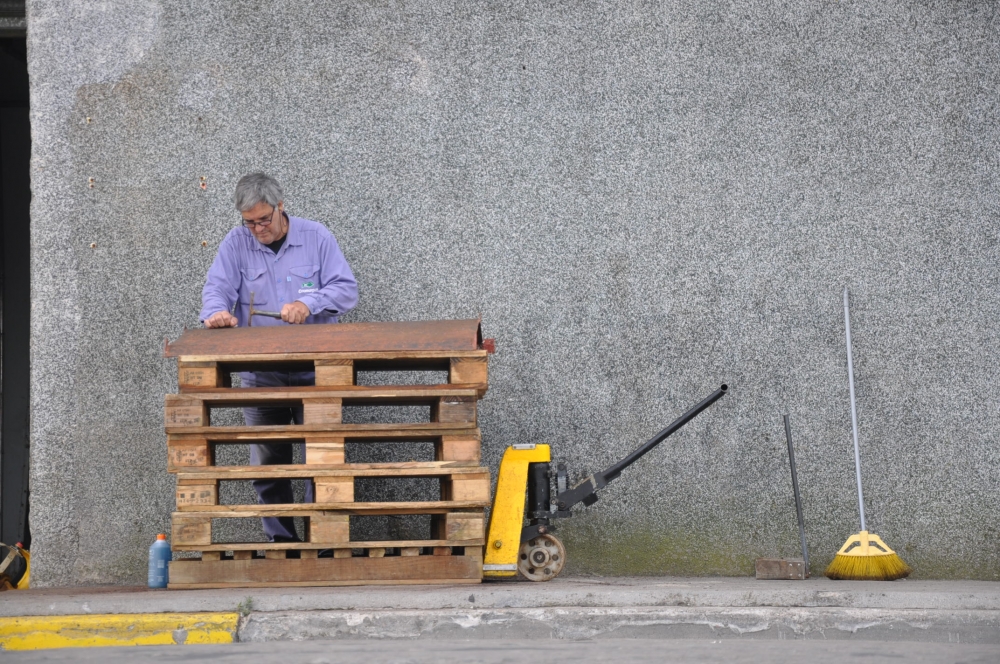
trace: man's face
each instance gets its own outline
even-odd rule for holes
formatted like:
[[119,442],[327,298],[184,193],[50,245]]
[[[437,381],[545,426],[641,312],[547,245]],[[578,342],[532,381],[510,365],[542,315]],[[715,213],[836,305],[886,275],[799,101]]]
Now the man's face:
[[[255,238],[262,244],[270,244],[283,237],[286,231],[284,217],[281,213],[282,202],[278,202],[278,207],[274,207],[262,201],[246,211],[241,212],[241,216]],[[250,223],[255,224],[250,227]],[[268,225],[260,225],[263,223]]]

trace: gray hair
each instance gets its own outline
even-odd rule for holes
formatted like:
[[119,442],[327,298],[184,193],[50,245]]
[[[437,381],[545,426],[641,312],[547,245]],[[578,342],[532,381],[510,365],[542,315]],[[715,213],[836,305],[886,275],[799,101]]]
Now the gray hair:
[[265,202],[275,208],[283,199],[283,192],[279,183],[272,177],[260,172],[244,175],[237,183],[233,198],[237,210],[243,213],[261,202]]

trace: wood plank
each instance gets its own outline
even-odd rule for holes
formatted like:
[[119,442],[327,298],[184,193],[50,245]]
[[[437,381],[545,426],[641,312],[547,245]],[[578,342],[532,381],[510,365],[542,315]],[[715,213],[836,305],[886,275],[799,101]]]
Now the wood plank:
[[[399,540],[349,541],[349,539],[338,541],[335,546],[322,548],[334,548],[338,545],[344,547],[363,549],[374,547],[397,548],[419,548],[438,546],[464,546],[469,547],[482,546],[485,541],[482,537],[477,539],[440,539],[418,540]],[[173,551],[201,551],[206,552],[247,551],[251,552],[261,550],[273,549],[292,550],[302,550],[315,549],[317,545],[311,542],[245,542],[239,543],[228,542],[205,545],[173,545]]]
[[[168,589],[185,589],[189,590],[202,589],[249,588],[282,588],[305,587],[331,587],[401,585],[437,585],[478,584],[482,583],[482,579],[465,578],[457,579],[376,580],[318,581],[291,582],[287,581],[268,582],[208,583],[175,583],[168,584]],[[334,550],[334,556],[338,558],[339,550]],[[389,558],[390,562],[397,558]]]
[[386,352],[394,354],[411,351],[443,351],[447,352],[479,350],[482,337],[479,319],[458,320],[389,321],[346,323],[335,325],[299,325],[206,329],[202,328],[186,329],[177,341],[167,344],[164,350],[165,357],[239,352],[256,355],[271,355],[283,353],[368,352]]
[[168,472],[175,472],[182,469],[211,466],[214,462],[213,448],[206,439],[188,439],[171,441],[168,437]]
[[323,516],[332,511],[344,514],[368,514],[379,515],[402,514],[440,514],[465,509],[479,509],[489,506],[489,501],[419,501],[401,502],[333,503],[301,503],[258,505],[221,505],[181,508],[174,514],[191,515],[196,512],[201,516],[216,518],[247,518],[269,516]]
[[345,441],[343,437],[335,437],[315,435],[306,437],[305,444],[306,465],[339,465],[345,463]]
[[319,549],[300,549],[300,559],[318,558]]
[[240,443],[282,439],[302,441],[307,434],[325,434],[342,436],[353,441],[371,440],[375,442],[434,440],[442,436],[454,436],[479,437],[479,430],[474,424],[423,422],[403,424],[395,423],[310,425],[222,426],[189,426],[168,427],[168,441],[196,440],[200,439],[218,443],[235,442]]
[[339,424],[342,420],[342,400],[338,398],[326,398],[322,399],[313,399],[303,400],[303,422],[311,425],[320,424]]
[[453,551],[451,547],[433,547],[432,554],[434,556],[452,556]]
[[340,477],[317,477],[314,479],[315,495],[315,501],[317,504],[324,503],[348,503],[354,501],[354,478],[351,476],[342,476]]
[[355,383],[355,377],[354,364],[353,360],[345,359],[321,359],[314,362],[315,372],[315,385],[320,386],[329,386],[352,385]]
[[192,363],[178,362],[178,385],[180,389],[191,388],[210,388],[223,387],[223,375],[216,362],[204,362]]
[[185,507],[205,505],[214,505],[218,503],[218,481],[206,482],[207,478],[201,478],[194,480],[178,478],[175,493],[177,507]]
[[215,551],[204,551],[201,555],[201,561],[216,561],[221,560],[221,552]]
[[165,426],[169,428],[173,426],[200,427],[210,425],[209,412],[206,403],[199,399],[195,399],[180,395],[169,395],[165,396]]
[[372,558],[381,558],[385,556],[386,552],[386,548],[382,547],[374,547],[368,549],[367,552],[368,556]]
[[803,559],[759,558],[755,561],[756,578],[763,580],[803,580],[808,577],[808,572],[805,568]]
[[190,403],[202,399],[212,407],[234,407],[261,404],[273,404],[296,403],[307,400],[320,399],[345,399],[349,405],[433,404],[435,400],[444,398],[453,401],[478,398],[478,389],[466,386],[443,385],[356,386],[352,385],[227,388],[188,388],[178,395],[172,395],[178,400],[186,400]]
[[263,367],[273,363],[292,362],[311,363],[322,360],[383,360],[387,361],[406,360],[449,360],[453,358],[488,358],[488,352],[484,350],[453,350],[451,351],[368,351],[346,352],[297,352],[260,354],[252,353],[186,354],[177,356],[178,360],[186,363],[207,362],[216,362],[220,364],[259,364]]
[[480,384],[484,386],[488,384],[488,364],[486,356],[470,358],[454,358],[450,359],[449,380],[450,384]]
[[411,556],[416,556],[420,555],[420,547],[400,547],[400,556],[408,557]]
[[170,562],[169,572],[171,588],[203,588],[332,585],[391,584],[418,583],[430,584],[467,582],[480,583],[482,576],[482,563],[475,558],[464,556],[418,556],[327,558],[288,560],[226,560],[213,562],[181,560]]
[[485,467],[459,464],[463,462],[405,462],[401,463],[328,465],[314,465],[220,466],[178,471],[177,479],[194,483],[205,482],[210,479],[227,480],[245,480],[261,478],[333,478],[356,477],[446,477],[455,476],[460,478],[468,475],[473,479],[489,481],[489,471]]
[[431,420],[440,423],[453,423],[460,422],[476,425],[477,410],[476,397],[456,396],[440,397],[437,403],[431,405]]
[[438,461],[461,461],[479,464],[481,457],[481,447],[480,436],[477,430],[474,436],[460,436],[444,435],[436,444],[435,456]]
[[307,524],[307,540],[313,545],[318,543],[325,544],[342,544],[348,542],[350,538],[349,515],[330,514],[310,517]]
[[265,550],[265,559],[286,559],[286,551],[282,550]]
[[333,557],[338,559],[345,558],[351,558],[353,553],[351,549],[334,549],[334,555]]
[[233,550],[233,559],[238,561],[241,560],[251,560],[253,556],[253,550]]
[[171,521],[171,541],[173,545],[211,545],[211,516],[195,516],[173,513]]
[[440,539],[451,541],[471,540],[476,542],[485,541],[485,517],[483,513],[467,512],[457,512],[433,516],[432,527],[432,534]]
[[441,494],[442,500],[457,501],[464,501],[469,500],[490,502],[490,476],[486,474],[474,476],[464,477],[457,475],[441,482]]

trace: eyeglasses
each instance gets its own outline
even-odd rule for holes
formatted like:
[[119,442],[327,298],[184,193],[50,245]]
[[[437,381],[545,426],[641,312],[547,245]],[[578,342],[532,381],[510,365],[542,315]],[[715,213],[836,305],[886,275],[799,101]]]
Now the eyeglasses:
[[252,221],[244,219],[242,221],[244,226],[253,231],[258,227],[265,228],[269,226],[273,221],[274,213],[278,208],[272,208],[272,212],[269,215],[269,219],[262,221]]

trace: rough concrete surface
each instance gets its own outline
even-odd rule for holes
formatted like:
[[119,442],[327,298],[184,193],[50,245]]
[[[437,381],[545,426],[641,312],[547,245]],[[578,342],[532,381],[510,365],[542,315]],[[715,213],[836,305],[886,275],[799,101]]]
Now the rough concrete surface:
[[1000,583],[979,581],[832,582],[822,578],[803,582],[761,581],[719,577],[699,579],[666,578],[558,579],[549,583],[488,583],[481,586],[234,589],[207,591],[153,591],[142,588],[50,588],[11,593],[0,606],[0,617],[121,614],[237,612],[243,615],[236,633],[240,642],[381,639],[508,639],[567,640],[640,638],[645,639],[799,639],[895,641],[1000,645]]
[[[263,664],[283,664],[290,660],[321,664],[346,661],[373,661],[445,664],[518,664],[533,660],[556,663],[601,662],[611,661],[648,662],[678,661],[695,662],[798,664],[805,661],[815,664],[838,664],[845,661],[861,660],[873,664],[887,664],[902,661],[917,664],[931,663],[994,664],[998,653],[997,645],[853,641],[783,641],[712,639],[692,640],[634,639],[607,639],[570,642],[519,638],[498,640],[436,640],[433,645],[405,640],[323,640],[299,642],[245,643],[225,645],[145,646],[141,652],[145,661],[239,663],[250,660]],[[98,662],[102,664],[134,661],[135,651],[128,648],[87,648],[10,653],[9,660],[14,663],[43,662]]]
[[780,608],[873,610],[895,612],[935,610],[945,612],[1000,612],[1000,583],[984,581],[898,581],[894,583],[831,581],[824,578],[801,581],[761,581],[730,577],[696,578],[617,577],[604,579],[561,577],[547,583],[489,582],[481,585],[423,586],[363,586],[328,588],[272,588],[162,591],[139,587],[106,586],[33,589],[6,595],[0,606],[0,617],[99,614],[217,612],[236,611],[262,613],[336,611],[366,612],[395,611],[451,611],[457,615],[470,610],[529,610],[571,607],[598,609],[658,607],[690,607],[720,609]]
[[[858,527],[840,299],[845,284],[852,288],[858,402],[869,525],[925,578],[1000,578],[998,407],[993,382],[1000,364],[997,220],[1000,167],[1000,31],[994,2],[721,2],[350,2],[28,0],[32,138],[32,466],[33,579],[38,585],[142,582],[148,544],[169,525],[174,480],[166,472],[161,397],[175,388],[175,369],[161,357],[162,339],[197,323],[202,279],[219,242],[238,219],[228,199],[239,175],[264,168],[284,183],[290,212],[324,222],[334,231],[360,282],[361,304],[347,321],[483,316],[484,333],[497,339],[489,392],[480,409],[485,463],[494,469],[507,444],[545,441],[578,473],[607,466],[725,381],[731,394],[634,467],[564,528],[570,571],[609,574],[751,574],[755,556],[793,555],[798,545],[780,414],[790,412],[815,575]],[[232,537],[259,537],[259,524],[235,525]]]

